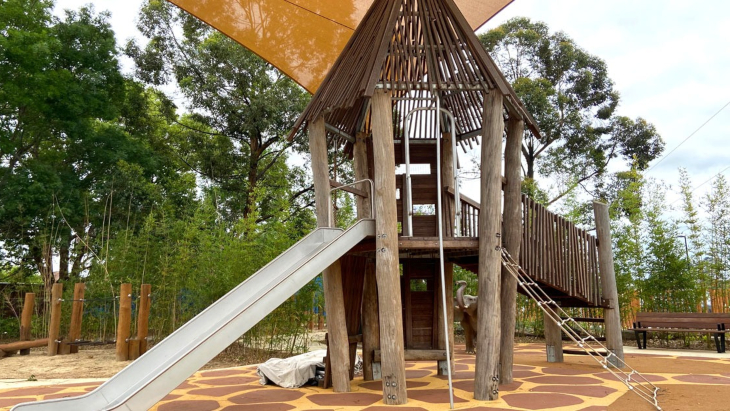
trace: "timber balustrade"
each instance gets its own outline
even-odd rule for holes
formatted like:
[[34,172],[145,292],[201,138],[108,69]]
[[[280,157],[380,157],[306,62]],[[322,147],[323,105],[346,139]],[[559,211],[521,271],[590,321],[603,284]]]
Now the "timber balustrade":
[[[597,239],[585,230],[579,228],[561,216],[551,212],[525,195],[522,194],[523,232],[519,263],[532,278],[584,303],[587,306],[602,307],[600,277],[598,268]],[[476,237],[478,227],[479,203],[461,194],[461,237]],[[449,201],[445,201],[445,210],[450,211],[453,206],[454,191],[448,187],[447,192]],[[445,227],[447,234],[453,236],[454,228],[452,222]]]

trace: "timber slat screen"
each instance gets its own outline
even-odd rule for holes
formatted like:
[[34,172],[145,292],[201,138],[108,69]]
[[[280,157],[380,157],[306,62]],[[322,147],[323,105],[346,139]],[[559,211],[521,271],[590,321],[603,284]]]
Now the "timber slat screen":
[[532,278],[551,285],[564,293],[582,300],[592,306],[601,306],[600,280],[598,267],[596,238],[560,216],[549,211],[544,207],[528,197],[522,195],[524,228],[519,263]]

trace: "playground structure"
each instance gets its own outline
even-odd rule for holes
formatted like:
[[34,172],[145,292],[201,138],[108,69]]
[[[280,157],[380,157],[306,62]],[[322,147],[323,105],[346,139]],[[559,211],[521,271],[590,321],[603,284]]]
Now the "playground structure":
[[118,361],[134,360],[147,351],[148,341],[148,327],[151,299],[151,286],[147,284],[141,284],[137,314],[137,335],[132,339],[130,333],[132,314],[132,297],[131,284],[122,284],[120,288],[118,316],[115,339],[107,341],[90,341],[81,339],[84,304],[88,300],[84,298],[85,288],[85,283],[75,283],[70,320],[67,336],[61,337],[60,333],[62,318],[62,303],[67,302],[63,297],[63,284],[55,283],[52,288],[50,299],[50,320],[48,324],[48,337],[35,340],[31,340],[31,325],[35,302],[35,293],[26,293],[21,316],[20,341],[12,343],[0,345],[0,357],[13,354],[17,352],[21,355],[28,355],[31,348],[47,346],[47,356],[78,353],[79,346],[110,344],[116,344],[116,357]]
[[[658,408],[655,387],[633,370],[625,372],[607,209],[603,204],[595,203],[598,239],[520,194],[522,137],[526,130],[540,138],[539,128],[480,43],[453,0],[375,0],[289,136],[308,129],[318,228],[94,391],[82,397],[21,404],[15,410],[80,409],[148,409],[322,271],[323,275],[328,337],[328,374],[335,392],[351,391],[354,346],[362,340],[365,379],[381,379],[384,404],[399,405],[408,401],[405,361],[437,361],[439,372],[451,382],[453,350],[453,264],[476,273],[479,287],[474,397],[480,401],[499,398],[499,385],[512,382],[516,295],[518,290],[536,301],[545,315],[548,361],[562,361],[562,331],[628,387]],[[480,146],[481,201],[473,201],[460,193],[458,148]],[[606,346],[600,343],[569,317],[562,307],[597,307],[605,311]],[[331,192],[344,189],[356,195],[358,222],[345,231],[333,227]],[[328,153],[335,150],[352,157],[356,182],[349,185],[330,180]],[[396,176],[396,165],[406,171]],[[506,135],[503,164],[502,142]]]

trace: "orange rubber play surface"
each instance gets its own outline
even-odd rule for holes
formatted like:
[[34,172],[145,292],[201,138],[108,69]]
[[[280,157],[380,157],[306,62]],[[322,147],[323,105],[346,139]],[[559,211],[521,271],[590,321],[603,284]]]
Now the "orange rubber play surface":
[[[449,402],[446,377],[437,376],[435,362],[407,362],[408,405],[393,407],[382,406],[381,382],[366,382],[357,377],[352,383],[352,393],[339,393],[315,387],[305,387],[298,389],[284,389],[273,386],[261,386],[256,375],[256,366],[244,366],[230,369],[202,371],[194,375],[152,409],[162,411],[206,411],[219,410],[234,411],[259,410],[276,411],[295,410],[401,410],[415,411],[426,410],[447,410]],[[566,362],[558,365],[545,363],[544,346],[539,344],[518,344],[515,351],[514,383],[500,386],[500,399],[492,402],[473,401],[474,356],[465,354],[463,346],[457,346],[455,355],[454,396],[456,409],[491,410],[572,410],[595,411],[619,409],[610,405],[623,396],[621,403],[633,404],[619,407],[621,411],[654,409],[649,404],[627,392],[627,388],[587,357],[566,356]],[[627,356],[627,362],[645,363],[650,372],[643,374],[658,386],[667,388],[667,397],[671,397],[672,387],[681,385],[684,391],[702,393],[698,399],[712,394],[713,390],[726,390],[730,385],[730,358],[673,357],[633,354]],[[75,396],[92,390],[101,383],[70,384],[9,389],[0,391],[0,409],[5,410],[20,402]],[[671,372],[656,372],[657,364],[666,364]],[[688,364],[680,367],[685,373],[676,372],[680,362]]]

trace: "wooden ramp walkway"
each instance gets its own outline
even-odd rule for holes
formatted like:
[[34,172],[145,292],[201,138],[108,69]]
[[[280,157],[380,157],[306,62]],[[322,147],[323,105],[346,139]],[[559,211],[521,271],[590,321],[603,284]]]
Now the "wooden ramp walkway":
[[[523,195],[523,232],[519,264],[531,279],[540,285],[547,295],[565,307],[603,307],[600,276],[598,268],[598,241],[596,237],[527,197]],[[478,225],[479,204],[470,199],[462,196],[461,225],[466,233],[475,232]],[[452,256],[453,261],[463,268],[478,274],[478,253],[468,255],[464,252],[462,256]]]

